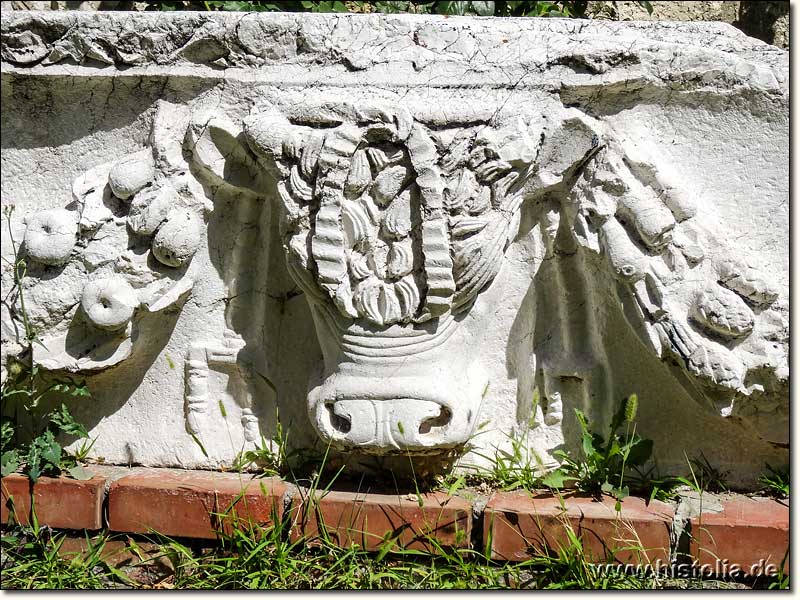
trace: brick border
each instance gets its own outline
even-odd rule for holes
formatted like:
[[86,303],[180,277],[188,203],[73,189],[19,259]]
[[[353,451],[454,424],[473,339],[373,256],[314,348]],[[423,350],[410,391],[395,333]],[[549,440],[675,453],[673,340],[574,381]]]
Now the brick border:
[[[699,565],[704,573],[731,573],[738,569],[755,576],[765,572],[765,563],[779,567],[789,547],[789,502],[730,494],[724,496],[706,495],[704,504],[687,496],[675,505],[631,497],[624,500],[618,513],[611,497],[600,501],[575,494],[556,496],[548,493],[496,492],[489,498],[449,496],[443,493],[397,495],[340,490],[314,493],[276,478],[261,478],[248,474],[158,468],[90,467],[92,480],[42,477],[33,487],[25,476],[16,474],[1,478],[0,521],[31,523],[31,500],[39,524],[61,529],[109,530],[124,533],[159,533],[180,538],[216,539],[218,530],[229,533],[232,523],[267,525],[286,516],[290,519],[289,539],[318,543],[321,537],[320,516],[331,543],[377,550],[389,541],[399,547],[435,552],[440,548],[472,548],[500,561],[521,561],[568,546],[567,528],[574,532],[588,558],[597,563],[612,561],[630,565],[669,565],[670,558]],[[644,548],[645,552],[630,549],[635,545]],[[783,570],[789,572],[788,559]]]
[[267,525],[282,518],[287,485],[278,478],[258,478],[248,474],[221,473],[206,471],[184,471],[170,470],[165,473],[153,469],[134,473],[116,480],[110,486],[108,494],[108,528],[114,532],[143,533],[157,532],[169,536],[216,539],[218,529],[229,534],[233,523]]
[[4,525],[11,519],[21,524],[31,524],[34,513],[39,525],[48,525],[55,528],[96,530],[103,526],[103,513],[105,477],[96,476],[86,482],[73,479],[41,477],[32,487],[28,478],[21,475],[14,474],[1,479],[0,486],[0,519]]
[[532,496],[526,492],[494,494],[487,505],[484,514],[484,532],[492,532],[484,538],[493,559],[523,561],[538,555],[568,551],[573,543],[568,536],[570,529],[590,561],[599,563],[614,562],[637,565],[650,564],[657,560],[667,565],[670,555],[670,537],[675,511],[672,506],[655,500],[647,504],[642,498],[629,497],[622,502],[619,513],[615,508],[616,500],[605,496],[601,502],[589,497],[566,495],[561,498],[548,494]]
[[291,501],[291,540],[296,541],[304,538],[314,544],[323,535],[333,543],[345,547],[357,545],[367,550],[377,550],[389,543],[401,548],[437,552],[439,548],[469,548],[471,541],[473,512],[471,503],[462,498],[441,493],[397,495],[338,491],[306,493],[300,492]]
[[755,498],[743,496],[736,496],[721,500],[721,511],[716,505],[691,517],[688,528],[690,557],[704,565],[714,565],[714,571],[726,571],[733,565],[752,573],[762,573],[768,564],[780,565],[786,556],[784,572],[789,573],[790,562],[788,553],[790,545],[789,527],[790,513],[788,501],[777,501],[766,498]]

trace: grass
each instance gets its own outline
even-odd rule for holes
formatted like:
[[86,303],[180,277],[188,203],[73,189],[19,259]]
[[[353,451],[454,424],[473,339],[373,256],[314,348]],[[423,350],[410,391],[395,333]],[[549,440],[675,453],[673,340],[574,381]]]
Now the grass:
[[[669,579],[657,573],[628,573],[623,570],[608,570],[586,561],[580,539],[573,535],[565,546],[549,553],[520,563],[505,563],[488,559],[478,551],[441,548],[438,556],[411,550],[399,550],[387,553],[364,551],[357,547],[343,548],[321,542],[315,546],[287,540],[279,527],[247,532],[237,530],[220,547],[207,547],[154,535],[150,539],[157,542],[159,551],[118,569],[103,557],[103,547],[112,537],[105,533],[87,541],[91,546],[87,552],[63,557],[57,553],[64,536],[30,541],[20,545],[3,541],[3,589],[153,589],[228,590],[261,589],[290,590],[360,589],[379,590],[499,589],[655,589],[733,587],[729,582],[697,579]],[[781,576],[768,585],[772,589],[788,589],[789,576]],[[128,539],[130,553],[136,553],[137,542]]]
[[7,589],[106,589],[116,587],[118,583],[128,584],[129,580],[127,576],[104,560],[102,555],[110,534],[104,533],[94,538],[86,537],[87,551],[64,556],[61,552],[67,533],[53,534],[47,527],[36,530],[17,526],[2,534],[2,550],[0,560],[2,571],[2,588]]
[[[505,491],[510,491],[518,489],[529,490],[540,489],[544,487],[542,483],[542,473],[546,470],[539,456],[530,450],[528,442],[528,431],[522,439],[506,434],[510,441],[509,449],[497,448],[494,456],[491,460],[491,470],[485,475],[489,483]],[[480,457],[485,455],[476,452]]]
[[[293,536],[292,512],[279,519],[273,514],[272,525],[256,526],[238,521],[234,508],[225,515],[213,515],[212,522],[227,523],[214,545],[170,538],[154,532],[145,539],[154,550],[144,554],[135,539],[127,538],[125,549],[134,559],[122,568],[109,558],[108,541],[120,543],[106,532],[85,540],[85,551],[64,553],[65,535],[37,525],[33,510],[33,527],[14,526],[5,530],[0,547],[3,589],[104,589],[115,588],[200,589],[404,589],[655,589],[724,587],[728,583],[668,578],[656,571],[631,572],[591,563],[579,535],[565,517],[563,540],[554,547],[537,547],[526,562],[505,562],[491,559],[489,538],[484,549],[443,547],[433,535],[422,540],[431,552],[397,546],[396,539],[388,536],[377,551],[368,551],[358,546],[340,547],[328,533],[315,499],[328,491],[344,470],[324,474],[330,447],[313,463],[317,466],[308,479],[298,479],[291,464],[299,458],[289,451],[285,431],[278,430],[275,437],[239,454],[234,468],[240,471],[256,465],[267,475],[281,475],[305,486],[298,487],[307,510],[299,518],[313,510],[321,533],[310,539]],[[577,414],[582,431],[582,457],[561,453],[565,464],[547,476],[541,459],[529,449],[528,436],[509,436],[509,449],[497,450],[491,461],[492,469],[483,476],[451,475],[439,480],[438,487],[452,495],[477,482],[506,490],[560,490],[570,480],[577,489],[597,494],[609,493],[620,500],[628,494],[628,488],[647,491],[651,498],[672,499],[679,484],[699,492],[728,490],[724,475],[703,457],[687,460],[691,477],[653,478],[653,469],[642,468],[653,447],[635,433],[636,396],[623,401],[605,437],[591,431],[582,414]],[[607,553],[606,562],[613,565],[617,552],[633,553],[644,566],[650,563],[631,526],[626,536],[624,519],[619,519],[620,546]],[[788,470],[768,467],[760,482],[767,493],[785,497],[789,487]],[[789,577],[782,572],[762,586],[788,589]],[[421,503],[420,484],[427,490],[431,485],[414,480],[414,489]]]
[[[225,514],[212,515],[212,523],[226,523],[227,527],[218,529],[218,543],[211,548],[153,533],[148,539],[159,549],[148,556],[139,551],[135,540],[128,543],[129,549],[141,559],[125,571],[112,565],[104,555],[108,533],[87,541],[87,551],[67,558],[60,555],[64,534],[53,536],[48,528],[39,528],[33,511],[33,527],[15,526],[2,540],[3,587],[7,589],[88,589],[122,587],[130,588],[217,589],[489,589],[525,588],[530,589],[567,589],[640,588],[652,585],[651,581],[617,572],[606,572],[589,563],[584,553],[581,541],[566,521],[568,543],[553,549],[548,548],[526,562],[511,563],[492,560],[489,549],[454,548],[443,546],[434,535],[423,536],[423,545],[431,551],[400,547],[395,537],[388,536],[376,551],[367,551],[356,545],[341,548],[329,535],[316,501],[318,494],[324,494],[335,480],[336,475],[323,487],[318,474],[301,497],[317,519],[319,534],[307,539],[291,535],[292,530],[307,513],[286,511],[281,519],[274,511],[270,525],[262,526],[240,521],[236,513],[237,500]],[[152,570],[156,564],[169,565],[157,580],[152,580]],[[322,457],[321,472],[327,459],[327,453]],[[455,489],[461,485],[456,481],[450,486]],[[143,571],[145,579],[136,576]]]
[[[720,492],[728,490],[725,474],[713,467],[703,455],[686,460],[691,477],[660,476],[655,465],[649,463],[653,450],[653,442],[637,435],[635,419],[639,399],[634,394],[621,401],[605,435],[594,430],[581,411],[574,411],[581,430],[581,455],[557,450],[554,454],[562,459],[561,466],[549,472],[540,457],[530,449],[529,435],[534,426],[532,420],[523,435],[506,434],[510,442],[506,448],[497,448],[492,456],[474,452],[491,464],[490,470],[481,472],[475,465],[461,465],[476,470],[469,480],[473,484],[483,481],[505,491],[520,489],[530,491],[574,488],[598,497],[605,494],[615,497],[619,502],[632,492],[651,500],[672,501],[677,497],[679,486],[688,487],[696,491]],[[788,492],[788,475],[772,470],[770,478],[761,478],[764,488],[779,493],[784,483]],[[534,414],[539,400],[536,392],[533,399]],[[444,479],[445,488],[449,480]]]
[[[33,527],[14,526],[5,530],[0,547],[3,589],[106,589],[110,588],[175,589],[407,589],[636,589],[709,588],[709,581],[666,578],[662,573],[647,570],[634,573],[591,563],[581,538],[566,518],[562,519],[564,538],[553,547],[537,547],[526,562],[505,562],[492,559],[490,538],[483,549],[443,547],[434,535],[422,539],[431,552],[397,546],[396,539],[388,536],[377,551],[368,551],[358,546],[340,547],[322,523],[319,534],[309,539],[290,535],[294,524],[288,511],[281,520],[274,513],[271,526],[253,526],[238,520],[234,504],[227,514],[213,515],[212,522],[227,523],[216,544],[176,539],[153,532],[150,536],[126,539],[124,550],[133,557],[125,567],[109,559],[109,541],[120,542],[106,532],[85,540],[86,551],[64,554],[65,537],[37,524],[34,510]],[[727,489],[723,475],[703,458],[688,460],[691,478],[652,479],[652,470],[629,473],[625,466],[640,467],[642,462],[632,452],[643,448],[647,457],[651,447],[634,433],[635,408],[628,399],[621,407],[605,439],[590,430],[582,420],[584,461],[570,456],[557,477],[546,475],[540,458],[530,451],[527,436],[510,437],[510,449],[496,451],[489,474],[481,482],[506,490],[560,489],[564,479],[574,479],[578,488],[602,492],[611,484],[618,500],[630,482],[632,489],[649,488],[651,497],[670,498],[676,485],[686,485],[699,492]],[[323,477],[330,447],[317,459],[315,472],[306,480],[295,475],[285,433],[279,430],[274,439],[239,454],[236,467],[240,471],[255,464],[267,475],[283,474],[289,479],[306,484],[300,495],[308,509],[300,518],[312,511],[319,524],[323,519],[315,499],[329,490],[345,468]],[[633,528],[620,519],[617,534],[619,547],[608,552],[605,560],[612,565],[618,552],[632,553],[644,565],[650,564]],[[769,468],[761,482],[768,493],[788,493],[788,471]],[[438,485],[451,496],[481,478],[452,474],[440,480]],[[787,589],[789,577],[782,572],[767,583],[770,588]],[[152,549],[145,554],[139,545],[143,539]],[[413,485],[418,498],[422,498],[416,477]],[[617,433],[622,423],[627,423],[624,434]]]
[[[251,527],[239,522],[212,547],[208,542],[175,539],[155,533],[134,539],[102,533],[91,539],[87,535],[85,552],[60,555],[66,534],[54,535],[47,528],[12,527],[2,538],[3,589],[178,589],[221,590],[268,589],[285,590],[348,589],[392,590],[475,589],[653,589],[732,587],[731,582],[694,579],[670,579],[661,573],[644,570],[637,573],[590,563],[582,540],[565,519],[564,541],[554,547],[539,548],[537,556],[517,563],[492,560],[487,550],[449,548],[440,545],[434,537],[427,540],[434,553],[399,548],[389,539],[378,551],[368,552],[356,546],[340,547],[323,536],[293,540],[289,534],[291,522],[288,516],[271,525]],[[126,538],[126,550],[131,557],[126,566],[117,566],[108,558],[121,550],[108,552],[107,543]],[[763,587],[786,589],[790,580],[783,573]],[[643,551],[634,540],[620,540],[620,550]],[[156,548],[145,552],[141,548],[146,545]],[[613,562],[613,551],[607,558]]]
[[759,479],[759,483],[762,487],[761,490],[771,496],[778,498],[788,498],[790,491],[789,466],[787,465],[778,468],[774,468],[768,464],[766,466],[767,470]]
[[[356,546],[341,548],[322,537],[292,541],[288,535],[289,521],[285,519],[272,526],[251,528],[236,527],[228,534],[221,534],[219,546],[205,547],[155,534],[149,538],[158,545],[160,551],[137,562],[126,573],[103,560],[103,549],[110,536],[103,534],[88,542],[89,551],[71,558],[61,557],[58,552],[64,536],[49,536],[41,529],[38,534],[20,527],[3,539],[3,587],[7,589],[92,589],[113,587],[195,589],[501,589],[515,588],[536,589],[641,589],[653,586],[655,581],[618,573],[607,573],[586,561],[580,539],[572,532],[568,544],[548,554],[520,563],[499,562],[476,550],[444,548],[433,538],[429,539],[435,554],[409,549],[400,549],[389,540],[376,552],[367,552]],[[168,565],[158,580],[141,583],[135,575],[137,569],[146,569],[159,561]]]
[[[662,573],[644,570],[639,573],[592,564],[581,538],[566,518],[562,520],[564,530],[561,542],[531,549],[532,558],[521,562],[507,562],[491,559],[491,538],[483,549],[445,547],[432,535],[423,539],[431,552],[399,547],[389,535],[376,551],[366,551],[358,546],[340,547],[321,526],[322,533],[307,539],[290,535],[298,514],[286,511],[280,520],[274,513],[271,525],[261,526],[239,521],[234,508],[212,520],[229,525],[218,533],[217,542],[174,539],[157,533],[133,538],[102,533],[93,538],[86,537],[86,551],[63,555],[64,534],[55,534],[45,527],[15,525],[4,532],[0,553],[3,589],[99,589],[120,588],[157,589],[373,589],[427,590],[432,589],[636,589],[709,588],[709,581],[668,579]],[[633,553],[644,566],[650,563],[632,527],[621,518],[616,535],[618,547],[607,551],[606,561],[613,564],[620,552]],[[133,557],[125,567],[109,559],[108,542],[126,538],[126,551]],[[768,582],[769,587],[786,589],[790,579],[782,573]],[[314,491],[304,496],[314,509]],[[153,549],[142,553],[143,541]]]

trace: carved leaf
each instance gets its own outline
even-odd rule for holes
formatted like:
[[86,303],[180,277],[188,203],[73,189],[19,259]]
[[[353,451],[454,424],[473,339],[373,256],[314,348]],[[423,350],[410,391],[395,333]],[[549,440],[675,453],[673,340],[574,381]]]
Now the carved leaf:
[[357,280],[362,280],[372,275],[372,271],[369,266],[367,257],[360,253],[353,251],[350,256],[350,274]]
[[734,260],[727,260],[720,265],[719,276],[719,283],[757,305],[771,305],[779,295],[777,286],[766,278],[756,269],[742,262]]
[[323,134],[312,134],[307,140],[302,152],[300,164],[300,169],[303,176],[312,180],[315,175],[320,155],[325,138]]
[[498,179],[510,171],[512,167],[509,163],[501,160],[494,160],[485,162],[475,167],[475,172],[478,179],[483,182],[490,183]]
[[387,266],[387,276],[390,278],[399,278],[411,272],[413,268],[413,250],[409,239],[405,242],[397,242],[393,243],[388,253]]
[[372,190],[373,196],[380,207],[384,207],[398,195],[409,177],[409,170],[405,167],[401,165],[397,165],[388,168],[380,172],[376,178]]
[[724,348],[716,348],[710,349],[700,345],[695,350],[690,357],[688,365],[690,371],[695,374],[709,379],[714,384],[734,389],[741,387],[744,377],[745,366],[731,352]]
[[401,308],[397,296],[394,291],[394,286],[391,284],[385,284],[380,287],[379,303],[379,307],[382,317],[383,324],[390,325],[398,322],[401,318]]
[[411,197],[410,190],[407,189],[391,203],[385,213],[383,223],[383,227],[386,233],[392,237],[400,239],[406,236],[410,233],[412,227],[411,204]]
[[447,210],[452,212],[457,211],[462,209],[470,198],[478,193],[478,185],[473,172],[468,169],[463,169],[458,177],[456,184],[453,187],[447,186],[444,191],[444,205]]
[[383,283],[374,276],[359,283],[356,288],[355,297],[356,309],[377,324],[383,324],[383,316],[380,307],[380,295]]
[[484,213],[491,208],[491,198],[492,194],[491,189],[485,186],[479,186],[476,193],[467,198],[465,205],[466,210],[473,215],[478,215]]
[[358,244],[367,238],[372,227],[369,217],[361,204],[347,199],[343,204],[342,211],[342,225],[345,233],[348,246],[352,247]]
[[295,164],[291,169],[289,181],[291,190],[295,197],[301,200],[305,203],[309,203],[312,199],[313,193],[312,189],[299,173],[298,167]]
[[411,275],[407,275],[393,285],[400,303],[402,315],[404,319],[409,319],[414,316],[418,309],[420,301],[420,295],[418,287],[415,281]]
[[368,158],[373,167],[377,171],[381,171],[388,166],[396,164],[402,161],[404,157],[403,149],[397,148],[392,151],[388,152],[385,149],[377,147],[370,147],[367,151]]
[[475,217],[462,215],[455,217],[451,217],[450,221],[451,231],[451,235],[455,238],[463,238],[483,230],[489,222],[489,218],[485,216]]
[[345,195],[349,198],[357,198],[363,193],[372,181],[372,175],[365,150],[360,150],[354,155],[345,185]]

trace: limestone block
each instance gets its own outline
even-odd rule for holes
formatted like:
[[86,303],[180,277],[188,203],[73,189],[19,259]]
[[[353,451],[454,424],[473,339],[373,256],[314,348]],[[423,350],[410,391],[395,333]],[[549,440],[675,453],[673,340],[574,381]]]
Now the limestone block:
[[[555,449],[578,448],[576,408],[603,428],[622,397],[636,391],[640,399],[637,433],[653,440],[658,464],[664,472],[686,472],[686,456],[703,455],[742,485],[752,485],[765,464],[786,462],[788,448],[788,53],[720,24],[447,18],[398,15],[15,13],[2,14],[2,205],[16,207],[3,231],[3,256],[12,259],[12,236],[32,260],[22,288],[31,322],[49,346],[33,354],[46,368],[85,375],[94,399],[74,408],[98,438],[92,452],[109,462],[188,467],[229,465],[239,452],[273,436],[278,418],[293,447],[324,452],[353,471],[483,469],[516,438],[545,469]],[[19,352],[19,293],[2,312],[3,364]],[[2,290],[13,290],[12,272],[4,260]],[[86,118],[74,119],[75,102]]]

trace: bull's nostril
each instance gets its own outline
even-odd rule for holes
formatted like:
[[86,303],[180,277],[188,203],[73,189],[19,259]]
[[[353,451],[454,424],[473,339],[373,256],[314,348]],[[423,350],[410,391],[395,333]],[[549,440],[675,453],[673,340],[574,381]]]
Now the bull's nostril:
[[439,414],[435,417],[424,420],[419,427],[419,434],[425,434],[430,433],[433,427],[442,427],[448,424],[452,418],[452,412],[446,407],[441,405]]
[[351,431],[351,424],[350,420],[346,418],[335,413],[333,404],[326,404],[326,407],[330,414],[330,420],[333,427],[338,431],[345,434]]

